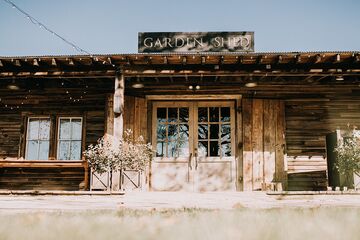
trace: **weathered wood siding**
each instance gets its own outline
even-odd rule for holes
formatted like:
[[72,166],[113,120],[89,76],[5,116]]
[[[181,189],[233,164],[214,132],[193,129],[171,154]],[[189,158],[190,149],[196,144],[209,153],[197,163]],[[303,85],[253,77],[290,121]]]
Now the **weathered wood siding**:
[[[83,189],[86,185],[86,178],[85,173],[86,169],[83,165],[75,166],[56,166],[38,167],[36,163],[30,166],[25,164],[22,166],[20,161],[17,161],[15,165],[10,167],[4,165],[6,162],[23,159],[25,152],[25,140],[27,117],[32,116],[50,116],[53,123],[60,116],[78,116],[83,117],[84,131],[83,139],[84,141],[83,148],[85,149],[89,144],[96,143],[97,139],[103,136],[105,125],[105,112],[106,96],[113,91],[113,80],[102,82],[100,80],[84,82],[74,81],[67,80],[63,82],[56,79],[26,79],[17,81],[22,88],[14,93],[5,88],[0,90],[0,132],[0,166],[0,189],[34,189],[39,190],[43,189],[64,190],[74,190]],[[52,131],[52,144],[50,148],[50,158],[49,162],[56,160],[56,149],[54,148],[56,131]]]
[[261,190],[264,184],[269,184],[273,182],[281,182],[285,180],[284,153],[283,149],[285,145],[284,132],[285,134],[285,126],[284,105],[283,101],[277,100],[255,99],[248,99],[244,98],[242,103],[243,133],[243,189],[246,191],[257,190]]
[[286,131],[287,153],[290,156],[326,156],[325,136],[337,129],[347,129],[347,123],[351,126],[360,126],[360,98],[353,97],[350,99],[295,99],[285,101],[286,117]]
[[0,121],[0,160],[7,158],[17,158],[17,157],[19,153],[20,137],[21,127],[21,118],[20,114],[16,113],[9,113],[7,114],[1,114]]
[[148,140],[147,114],[147,107],[146,100],[147,99],[138,97],[130,96],[125,96],[124,109],[124,131],[130,128],[133,132],[133,137],[138,138],[140,135],[143,136],[145,140]]
[[326,174],[327,167],[326,158],[326,135],[338,129],[347,129],[347,123],[351,126],[360,126],[360,98],[352,96],[350,100],[349,96],[341,99],[333,98],[301,99],[290,99],[285,101],[286,117],[286,132],[287,158],[289,178],[289,190],[313,190],[326,189],[326,183],[327,179]]
[[0,189],[17,190],[66,190],[71,191],[80,190],[84,190],[85,186],[84,179],[84,168],[73,168],[63,167],[59,168],[49,167],[45,168],[43,167],[39,168],[35,167],[5,167],[0,169]]

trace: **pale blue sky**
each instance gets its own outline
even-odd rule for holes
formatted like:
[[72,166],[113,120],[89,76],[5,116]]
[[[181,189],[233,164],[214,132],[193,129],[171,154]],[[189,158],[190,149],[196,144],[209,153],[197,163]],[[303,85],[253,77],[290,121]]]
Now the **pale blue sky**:
[[[302,51],[337,51],[341,50],[360,51],[360,0],[246,0],[184,0],[180,1],[164,0],[88,0],[11,0],[18,6],[64,37],[74,42],[84,49],[93,53],[137,53],[137,33],[144,31],[255,31],[255,52]],[[0,56],[78,54],[72,48],[53,36],[33,24],[17,11],[3,1],[0,0]]]

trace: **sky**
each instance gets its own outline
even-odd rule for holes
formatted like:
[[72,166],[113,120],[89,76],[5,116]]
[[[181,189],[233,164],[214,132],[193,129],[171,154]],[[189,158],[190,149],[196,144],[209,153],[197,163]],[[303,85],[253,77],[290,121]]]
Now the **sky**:
[[[166,0],[25,0],[11,0],[22,9],[60,35],[91,53],[98,54],[137,53],[137,46],[138,32],[198,32],[221,31],[255,31],[255,52],[340,51],[360,51],[360,0],[354,0],[207,0],[184,0],[180,1]],[[23,15],[4,1],[0,0],[0,56],[31,56],[80,54],[73,48],[51,34],[33,24]]]

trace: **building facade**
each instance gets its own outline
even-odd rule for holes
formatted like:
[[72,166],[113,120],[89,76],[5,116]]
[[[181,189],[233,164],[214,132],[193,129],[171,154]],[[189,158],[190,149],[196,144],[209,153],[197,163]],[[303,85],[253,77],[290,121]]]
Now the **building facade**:
[[144,177],[144,189],[154,190],[219,191],[242,191],[265,190],[279,184],[289,190],[321,190],[327,187],[326,166],[326,135],[338,129],[360,124],[360,54],[356,52],[291,52],[285,53],[155,53],[84,56],[50,56],[0,57],[0,189],[13,189],[81,190],[90,188],[90,171],[82,155],[83,151],[106,133],[120,137],[124,129],[132,129],[134,136],[142,136],[154,146],[155,154]]

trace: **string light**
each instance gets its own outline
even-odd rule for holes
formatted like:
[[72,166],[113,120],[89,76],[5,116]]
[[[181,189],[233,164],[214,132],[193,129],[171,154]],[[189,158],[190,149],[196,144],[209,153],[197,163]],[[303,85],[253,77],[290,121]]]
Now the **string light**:
[[[55,36],[64,42],[69,45],[75,50],[82,54],[88,55],[96,61],[98,61],[98,57],[94,58],[94,54],[93,54],[86,50],[78,46],[73,42],[63,37],[59,34],[42,23],[28,13],[23,10],[10,0],[2,0],[24,15],[29,21],[35,25],[37,25],[39,28],[44,30]],[[115,68],[116,68],[116,65],[111,62],[110,60],[106,59],[104,60],[100,60],[103,61],[103,64],[108,64]]]

